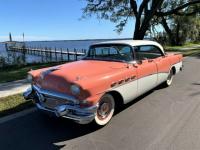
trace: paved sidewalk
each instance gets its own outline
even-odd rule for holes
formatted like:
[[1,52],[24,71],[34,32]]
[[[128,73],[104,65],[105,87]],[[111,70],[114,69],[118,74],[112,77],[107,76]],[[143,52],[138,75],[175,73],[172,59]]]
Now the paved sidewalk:
[[0,98],[16,94],[24,92],[29,86],[30,88],[30,85],[25,78],[24,80],[20,80],[11,82],[7,82],[7,83],[0,84]]

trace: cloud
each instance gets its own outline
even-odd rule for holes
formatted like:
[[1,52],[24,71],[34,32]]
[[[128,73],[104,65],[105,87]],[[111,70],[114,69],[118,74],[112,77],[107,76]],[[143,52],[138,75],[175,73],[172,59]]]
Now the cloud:
[[[53,38],[46,36],[39,36],[29,35],[25,35],[25,41],[40,41],[53,40]],[[12,40],[15,41],[23,41],[23,36],[21,35],[12,35]],[[9,41],[9,36],[3,36],[5,35],[1,36],[0,37],[0,41],[3,41],[1,42],[5,41]]]

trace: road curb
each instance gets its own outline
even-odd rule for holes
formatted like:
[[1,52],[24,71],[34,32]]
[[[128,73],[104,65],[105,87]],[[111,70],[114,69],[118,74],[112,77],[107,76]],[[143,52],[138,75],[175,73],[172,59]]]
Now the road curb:
[[11,115],[3,117],[4,118],[0,118],[0,124],[2,124],[11,120],[24,116],[33,112],[37,110],[36,108],[31,108],[26,110],[25,110]]

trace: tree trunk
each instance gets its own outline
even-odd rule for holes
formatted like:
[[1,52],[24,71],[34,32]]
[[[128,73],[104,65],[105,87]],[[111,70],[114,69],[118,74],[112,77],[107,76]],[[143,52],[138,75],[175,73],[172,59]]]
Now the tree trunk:
[[179,32],[180,30],[180,23],[178,21],[177,25],[176,34],[176,45],[181,45],[180,42]]
[[144,30],[143,32],[139,30],[138,30],[134,32],[134,35],[133,40],[143,40],[145,35]]
[[[150,2],[150,0],[143,0],[141,5],[140,6],[139,11],[136,16],[136,21],[134,34],[133,39],[138,40],[140,40],[144,39],[146,31],[148,30],[150,26],[150,22],[153,17],[155,14],[157,10],[162,4],[164,0],[153,0],[152,5],[149,11],[148,9],[148,5]],[[144,12],[144,18],[141,22],[141,19],[143,15]]]
[[167,23],[166,19],[163,17],[162,18],[162,22],[161,23],[165,30],[168,35],[169,41],[170,41],[170,45],[175,46],[173,45],[177,45],[176,44],[175,38],[172,32]]
[[133,39],[136,40],[143,40],[145,36],[145,34],[149,27],[149,23],[152,17],[148,15],[147,14],[141,23],[140,19],[141,21],[141,16],[137,16],[136,19],[135,29]]
[[144,34],[143,37],[140,32],[141,19],[141,15],[139,14],[137,14],[135,18],[136,20],[134,33],[133,38],[135,40],[141,40],[144,38]]

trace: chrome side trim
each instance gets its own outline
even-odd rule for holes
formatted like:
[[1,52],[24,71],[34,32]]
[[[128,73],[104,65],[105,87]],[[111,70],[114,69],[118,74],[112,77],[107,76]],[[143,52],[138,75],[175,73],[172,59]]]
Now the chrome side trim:
[[31,86],[34,87],[32,88],[38,92],[38,93],[46,95],[52,97],[59,99],[65,99],[74,103],[75,104],[79,104],[79,99],[78,101],[75,97],[68,95],[57,92],[52,91],[48,90],[45,90],[40,88],[35,85]]

